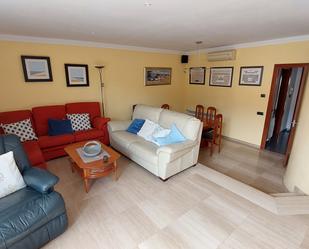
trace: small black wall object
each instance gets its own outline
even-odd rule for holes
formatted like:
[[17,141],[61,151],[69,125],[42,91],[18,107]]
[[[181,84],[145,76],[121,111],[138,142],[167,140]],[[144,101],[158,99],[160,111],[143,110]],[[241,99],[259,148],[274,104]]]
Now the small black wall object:
[[181,58],[181,63],[186,64],[187,64],[189,60],[189,56],[187,55],[182,55]]

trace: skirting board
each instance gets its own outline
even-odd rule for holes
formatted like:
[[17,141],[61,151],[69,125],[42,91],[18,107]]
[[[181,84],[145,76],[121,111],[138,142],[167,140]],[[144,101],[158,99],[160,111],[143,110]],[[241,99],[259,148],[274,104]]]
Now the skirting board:
[[199,165],[203,167],[203,177],[204,177],[218,185],[234,193],[267,210],[275,214],[280,215],[292,215],[309,214],[309,196],[305,195],[301,195],[298,193],[280,193],[271,195],[265,193],[246,184],[232,178],[226,175],[212,169],[204,165]]

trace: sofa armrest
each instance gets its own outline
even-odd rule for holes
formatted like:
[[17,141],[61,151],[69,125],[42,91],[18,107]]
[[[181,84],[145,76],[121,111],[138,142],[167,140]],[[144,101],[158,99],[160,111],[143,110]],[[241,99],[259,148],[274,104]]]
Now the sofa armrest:
[[29,168],[23,172],[23,178],[27,186],[31,187],[37,191],[42,193],[46,193],[50,191],[58,181],[60,179],[46,170],[45,170],[37,168]]
[[187,140],[185,142],[173,144],[167,145],[168,146],[159,147],[156,152],[157,155],[162,152],[164,152],[170,154],[178,152],[189,149],[195,146],[197,141]]
[[93,127],[97,129],[102,130],[105,125],[110,121],[110,118],[100,117],[95,117],[93,120]]
[[108,124],[108,130],[109,132],[122,131],[127,130],[127,129],[131,123],[133,121],[129,120],[127,121],[110,121]]

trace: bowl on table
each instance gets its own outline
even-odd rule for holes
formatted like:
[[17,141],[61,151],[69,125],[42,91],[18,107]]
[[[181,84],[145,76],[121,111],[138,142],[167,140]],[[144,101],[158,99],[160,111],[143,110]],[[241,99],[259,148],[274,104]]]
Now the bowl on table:
[[83,153],[86,157],[94,157],[100,154],[102,150],[101,144],[99,142],[95,141],[89,141],[91,142],[87,142],[82,149]]

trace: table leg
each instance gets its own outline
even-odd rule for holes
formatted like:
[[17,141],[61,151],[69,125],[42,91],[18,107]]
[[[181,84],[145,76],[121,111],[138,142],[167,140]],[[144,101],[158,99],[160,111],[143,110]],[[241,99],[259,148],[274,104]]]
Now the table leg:
[[117,171],[117,163],[115,160],[113,164],[114,177],[113,177],[116,182],[118,180]]
[[89,179],[86,177],[88,176],[87,172],[88,174],[87,170],[85,170],[83,171],[83,175],[84,187],[87,194],[89,191]]

